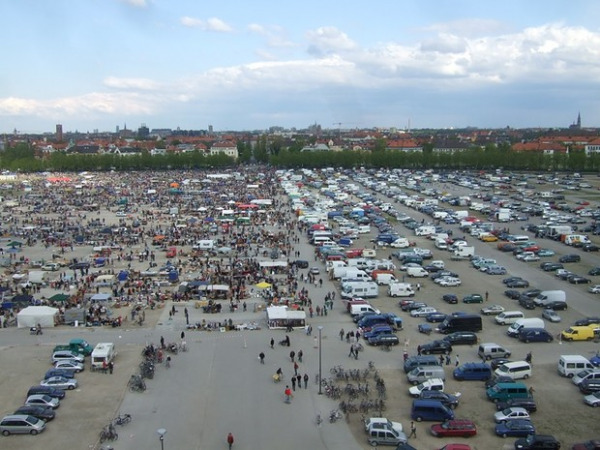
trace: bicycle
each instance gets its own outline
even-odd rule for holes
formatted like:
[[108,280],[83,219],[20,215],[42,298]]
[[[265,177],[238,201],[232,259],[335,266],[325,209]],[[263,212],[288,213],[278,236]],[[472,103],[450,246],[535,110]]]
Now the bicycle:
[[132,418],[133,417],[129,414],[123,414],[125,415],[120,415],[115,418],[113,422],[116,426],[117,425],[123,426],[131,422]]
[[102,443],[107,440],[113,441],[118,439],[118,434],[112,423],[110,423],[110,424],[104,427],[100,433],[100,442]]

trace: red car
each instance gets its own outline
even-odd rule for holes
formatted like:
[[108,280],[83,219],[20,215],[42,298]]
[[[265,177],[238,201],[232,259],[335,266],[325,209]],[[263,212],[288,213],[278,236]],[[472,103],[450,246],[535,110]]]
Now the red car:
[[477,434],[476,426],[473,421],[457,419],[459,420],[449,420],[439,424],[432,425],[430,429],[433,436],[442,437],[469,437]]

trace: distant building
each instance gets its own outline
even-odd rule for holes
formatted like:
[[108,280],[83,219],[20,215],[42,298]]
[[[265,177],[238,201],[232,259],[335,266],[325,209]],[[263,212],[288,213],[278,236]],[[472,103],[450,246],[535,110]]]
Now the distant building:
[[586,156],[590,156],[592,154],[596,154],[600,153],[600,138],[598,138],[587,143],[584,147],[584,149]]
[[569,129],[573,129],[580,130],[581,128],[581,115],[579,112],[577,118],[576,122],[570,125]]
[[63,129],[62,124],[57,124],[56,127],[56,139],[58,142],[62,142],[63,138]]
[[210,155],[216,155],[222,153],[237,160],[239,155],[236,143],[232,141],[220,141],[213,144],[210,149]]
[[317,144],[305,146],[299,151],[304,152],[325,152],[330,151],[330,150],[329,146],[324,143],[317,143]]
[[149,136],[150,132],[149,128],[145,125],[147,124],[142,124],[138,129],[138,137],[141,138],[146,138]]

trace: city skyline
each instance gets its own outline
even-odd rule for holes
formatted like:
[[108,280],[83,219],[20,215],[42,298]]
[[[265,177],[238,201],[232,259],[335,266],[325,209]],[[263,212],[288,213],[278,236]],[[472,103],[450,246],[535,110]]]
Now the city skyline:
[[581,112],[583,127],[600,127],[600,32],[596,19],[600,14],[600,4],[591,0],[575,0],[566,5],[559,0],[539,1],[478,2],[474,0],[379,1],[374,5],[343,5],[329,1],[306,0],[297,6],[262,0],[246,5],[215,4],[209,8],[190,0],[107,0],[103,2],[57,0],[49,3],[29,0],[1,3],[0,12],[4,19],[0,36],[13,44],[5,47],[6,68],[0,79],[0,132],[44,133],[53,131],[60,122],[65,132],[114,131],[117,125],[137,129],[143,122],[151,128],[207,129],[212,123],[215,130],[259,130],[274,126],[303,129],[316,122],[325,128],[437,128],[568,127]]

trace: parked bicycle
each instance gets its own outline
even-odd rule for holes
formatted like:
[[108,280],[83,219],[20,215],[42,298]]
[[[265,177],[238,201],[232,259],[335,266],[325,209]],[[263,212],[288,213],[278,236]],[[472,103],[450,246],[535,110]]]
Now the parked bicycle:
[[338,420],[342,418],[342,414],[341,413],[338,409],[335,409],[331,411],[329,417],[329,421],[330,423],[334,423]]
[[118,434],[113,424],[111,423],[104,427],[100,433],[100,442],[102,443],[107,440],[113,441],[118,439]]
[[123,426],[131,422],[132,418],[131,414],[126,414],[122,415],[118,414],[120,415],[118,416],[114,419],[113,424],[121,426]]
[[144,381],[141,375],[132,375],[128,383],[128,386],[131,391],[140,392],[142,392],[146,390],[146,386]]

